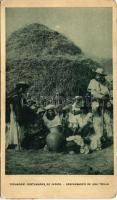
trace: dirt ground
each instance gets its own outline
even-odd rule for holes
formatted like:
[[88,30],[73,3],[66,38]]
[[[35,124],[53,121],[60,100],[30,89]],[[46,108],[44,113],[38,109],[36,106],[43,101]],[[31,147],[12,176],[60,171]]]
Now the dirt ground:
[[73,154],[73,155],[66,153],[59,153],[45,152],[41,149],[42,150],[24,150],[20,152],[12,150],[7,151],[6,154],[6,174],[58,174],[70,174],[68,175],[74,174],[81,175],[92,174],[90,175],[96,174],[109,175],[113,174],[113,146],[104,149],[87,155],[81,154]]

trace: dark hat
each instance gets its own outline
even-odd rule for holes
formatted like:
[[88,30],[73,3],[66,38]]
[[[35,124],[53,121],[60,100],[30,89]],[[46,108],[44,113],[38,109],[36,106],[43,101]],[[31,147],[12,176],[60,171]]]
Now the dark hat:
[[16,84],[16,89],[24,88],[28,88],[29,86],[29,84],[24,81],[21,81]]

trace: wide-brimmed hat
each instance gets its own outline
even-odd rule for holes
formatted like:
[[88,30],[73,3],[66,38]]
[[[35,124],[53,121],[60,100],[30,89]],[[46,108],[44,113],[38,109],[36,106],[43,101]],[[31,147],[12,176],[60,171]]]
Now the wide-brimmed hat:
[[29,86],[29,84],[24,81],[21,81],[16,84],[16,89],[24,88],[28,88]]
[[72,106],[72,111],[74,111],[79,112],[81,109],[81,107],[75,107],[73,108]]
[[103,68],[97,68],[95,72],[96,73],[101,75],[106,76],[106,75]]
[[71,106],[71,104],[65,106],[61,109],[64,111],[70,110]]
[[46,111],[44,109],[40,107],[39,109],[38,107],[37,114],[44,112]]
[[45,109],[46,110],[51,110],[55,109],[55,105],[51,104],[50,104],[46,106]]
[[81,96],[75,96],[75,100],[76,99],[82,100],[84,98]]

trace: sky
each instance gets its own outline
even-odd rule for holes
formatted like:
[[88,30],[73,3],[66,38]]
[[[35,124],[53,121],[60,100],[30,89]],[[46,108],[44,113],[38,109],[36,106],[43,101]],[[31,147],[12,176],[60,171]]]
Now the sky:
[[99,7],[97,8],[7,8],[6,11],[6,31],[7,37],[13,32],[20,28],[33,23],[39,23],[47,26],[47,27],[57,31],[63,34],[70,39],[78,46],[79,46],[84,53],[91,57],[103,58],[107,59],[108,58],[112,58],[112,9],[110,8],[105,8]]

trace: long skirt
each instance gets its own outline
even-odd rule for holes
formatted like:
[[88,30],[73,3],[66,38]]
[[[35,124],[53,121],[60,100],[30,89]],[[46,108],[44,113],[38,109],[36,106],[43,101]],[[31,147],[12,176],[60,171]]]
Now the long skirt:
[[20,145],[22,140],[23,140],[24,136],[24,129],[22,125],[21,127],[17,121],[16,122],[16,117],[14,112],[15,111],[11,110],[10,117],[10,123],[6,125],[6,147],[7,149],[8,145]]

